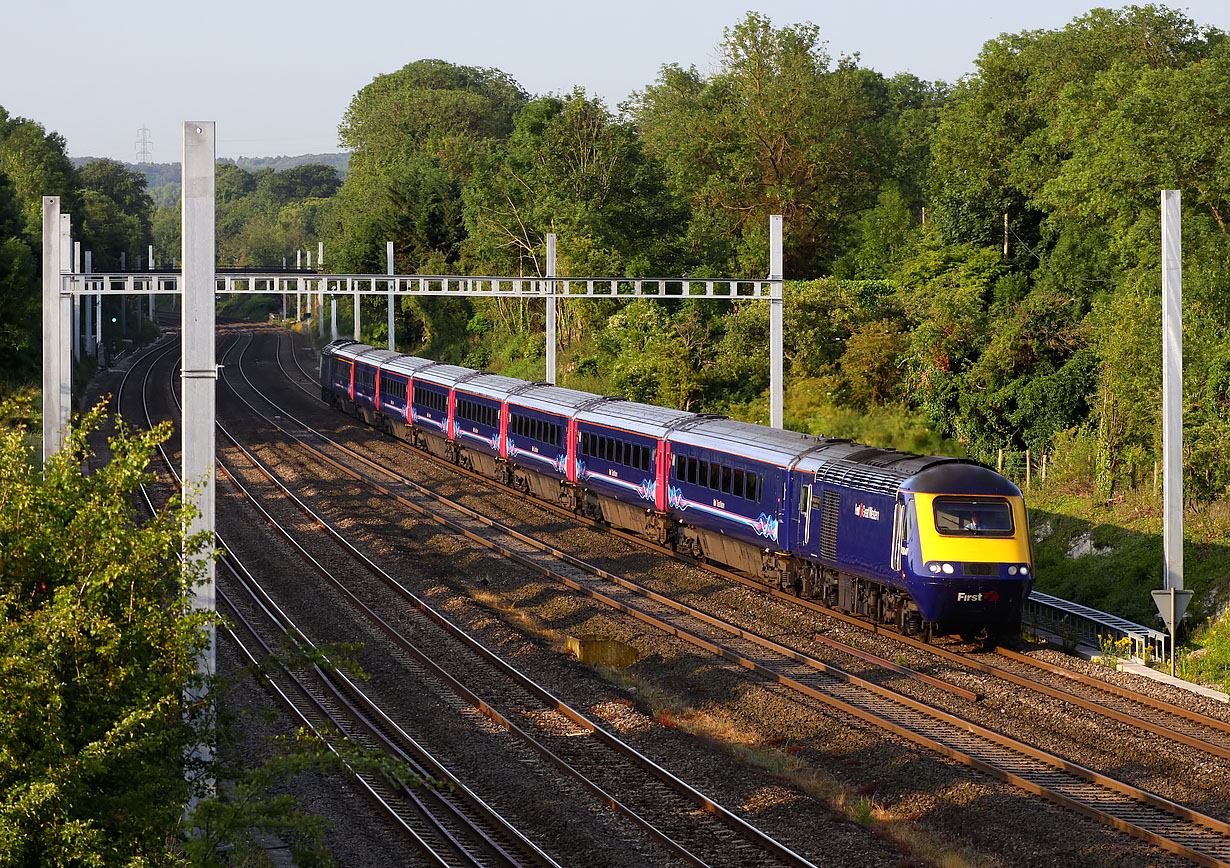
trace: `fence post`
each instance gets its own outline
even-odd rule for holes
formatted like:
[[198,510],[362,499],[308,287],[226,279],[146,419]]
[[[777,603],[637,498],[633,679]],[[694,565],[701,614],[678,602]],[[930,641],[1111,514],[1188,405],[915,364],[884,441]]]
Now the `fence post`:
[[1029,487],[1031,483],[1031,473],[1032,469],[1031,458],[1031,450],[1027,448],[1025,459],[1025,464],[1026,486]]
[[1003,474],[1004,456],[1004,451],[1001,447],[998,451],[997,466],[997,470],[1001,475]]

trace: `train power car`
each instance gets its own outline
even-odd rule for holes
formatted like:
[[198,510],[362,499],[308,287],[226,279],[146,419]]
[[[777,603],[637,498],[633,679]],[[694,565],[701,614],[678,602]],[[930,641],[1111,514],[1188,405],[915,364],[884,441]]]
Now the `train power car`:
[[402,355],[341,339],[323,349],[319,376],[323,400],[444,460],[458,464],[500,483],[690,555],[726,566],[773,586],[914,634],[1010,635],[1018,631],[1022,606],[1034,583],[1024,499],[1016,486],[991,469],[969,460],[917,455],[591,394]]

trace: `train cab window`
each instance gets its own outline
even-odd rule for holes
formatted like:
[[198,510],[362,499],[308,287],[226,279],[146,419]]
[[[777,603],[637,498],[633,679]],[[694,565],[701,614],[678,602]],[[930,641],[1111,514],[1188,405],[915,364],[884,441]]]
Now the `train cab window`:
[[971,498],[937,497],[933,505],[936,530],[945,536],[978,536],[1001,537],[1012,536],[1014,529],[1012,512],[1008,501],[1000,498]]

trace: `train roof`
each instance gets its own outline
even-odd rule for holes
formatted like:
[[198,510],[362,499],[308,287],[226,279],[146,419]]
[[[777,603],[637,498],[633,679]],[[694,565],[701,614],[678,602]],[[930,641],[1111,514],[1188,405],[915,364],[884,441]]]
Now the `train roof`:
[[575,413],[578,421],[607,426],[657,438],[663,437],[679,424],[695,417],[694,413],[614,398],[607,398]]
[[412,376],[422,369],[436,365],[434,361],[418,357],[399,354],[396,358],[382,366],[382,370],[399,373],[408,376]]
[[1019,488],[1009,480],[990,468],[974,462],[957,459],[944,459],[935,463],[913,476],[902,485],[902,489],[916,493],[1013,496],[1022,496]]
[[590,393],[544,384],[526,384],[524,388],[508,398],[508,402],[559,415],[572,416],[577,410],[590,404],[600,397]]
[[438,363],[418,370],[414,375],[416,384],[422,382],[450,389],[460,382],[483,372],[467,367]]
[[401,357],[399,353],[387,349],[375,348],[369,348],[357,354],[356,361],[378,367],[381,367]]
[[748,458],[787,467],[796,459],[821,443],[820,437],[720,417],[700,415],[671,431],[669,437],[672,442],[727,452],[739,451]]
[[352,361],[358,356],[374,348],[360,342],[349,339],[340,339],[329,344],[322,350],[322,354],[329,355]]
[[495,401],[504,401],[512,392],[527,384],[522,380],[488,372],[482,372],[476,376],[458,384],[457,389]]

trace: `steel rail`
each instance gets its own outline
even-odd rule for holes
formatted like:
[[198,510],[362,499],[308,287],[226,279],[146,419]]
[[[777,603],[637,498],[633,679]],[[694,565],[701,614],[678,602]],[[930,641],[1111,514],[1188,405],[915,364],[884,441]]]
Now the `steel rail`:
[[[408,823],[391,800],[362,775],[350,768],[351,773],[361,786],[384,812],[407,833],[425,855],[443,868],[449,866],[424,837]],[[336,749],[330,740],[289,696],[269,679],[270,683],[275,689],[275,696],[286,704],[293,714],[298,717],[336,754]],[[171,345],[151,360],[142,381],[141,399],[147,427],[152,427],[153,423],[148,404],[148,384],[155,365],[178,347]],[[157,448],[172,479],[178,482],[179,476],[163,444],[159,444]],[[287,674],[297,683],[303,694],[309,696],[314,705],[319,704],[300,680],[287,670]],[[224,558],[224,562],[233,574],[237,574],[233,565]],[[130,369],[121,382],[120,393],[126,384]],[[219,536],[218,541],[220,549],[225,551],[226,547]],[[336,725],[337,721],[326,713],[326,717]],[[152,507],[152,501],[146,492],[146,501]],[[232,605],[232,609],[238,614],[238,609]],[[170,391],[174,400],[174,387]],[[174,370],[173,366],[170,374],[173,378]]]
[[[454,805],[431,787],[420,788],[425,796],[438,806],[435,811],[424,803],[413,787],[399,780],[393,782],[394,789],[410,804],[412,816],[419,818],[422,828],[416,829],[388,793],[382,793],[379,784],[347,765],[354,778],[396,824],[404,830],[433,862],[442,866],[457,865],[456,860],[447,862],[439,852],[440,845],[433,845],[422,833],[429,835],[461,859],[461,863],[476,868],[482,864],[451,833],[436,812],[441,809],[453,815],[454,823],[471,829],[485,854],[508,866],[520,866],[519,862],[506,853]],[[455,790],[479,805],[476,810],[487,813],[497,825],[502,824],[524,842],[535,863],[550,868],[559,868],[558,864],[521,835],[475,796],[442,765],[420,748],[417,760],[372,726],[355,704],[340,693],[332,680],[316,666],[318,677],[351,712],[356,723],[373,733],[379,743],[390,749],[392,754],[410,765],[425,781],[434,778],[449,782]],[[278,699],[317,734],[333,753],[337,752],[329,737],[266,675]],[[153,426],[147,398],[148,382],[156,364],[178,347],[172,344],[152,358],[142,381],[141,398],[147,426]],[[344,730],[343,726],[288,667],[282,667],[304,695],[339,732]],[[231,573],[243,583],[238,571],[248,572],[232,554],[221,559]],[[158,450],[172,478],[178,481],[178,474],[163,444],[159,444]],[[116,406],[125,386],[135,365],[126,372],[117,391]],[[242,617],[237,608],[220,588],[219,592],[238,616]],[[147,505],[153,510],[152,498],[143,490]],[[384,714],[369,700],[370,712]],[[228,550],[220,535],[217,543],[224,552]],[[170,392],[175,397],[172,381]]]
[[[517,552],[508,550],[505,555],[574,589],[762,675],[965,764],[1170,851],[1204,865],[1230,865],[1230,824],[1226,823],[1018,741],[874,684],[874,692],[913,711],[948,725],[959,743],[967,733],[1017,755],[997,757],[994,763],[824,691],[819,690],[706,639],[577,582]],[[370,485],[378,491],[488,547],[499,550],[499,545],[411,502],[371,479],[328,457],[274,421],[260,415],[272,426],[329,464]],[[530,538],[455,503],[453,507],[486,526],[500,529],[559,560],[625,587],[635,585]],[[432,493],[337,443],[331,446],[444,504],[448,499]],[[690,608],[643,588],[635,592],[678,611]],[[1040,774],[1038,769],[1021,770],[1021,756],[1050,767],[1050,774]],[[1130,801],[1116,806],[1118,814],[1097,806],[1108,805],[1107,791]],[[1177,820],[1189,823],[1191,828],[1168,837],[1163,832]],[[327,444],[329,440],[279,407],[286,417]],[[1052,780],[1055,774],[1071,776],[1077,783]],[[1080,792],[1081,785],[1092,784],[1102,792]],[[702,622],[716,621],[701,613]]]
[[[390,575],[361,551],[333,526],[287,488],[267,466],[243,447],[233,435],[220,426],[225,435],[263,475],[279,488],[282,494],[384,583],[484,661],[514,681],[550,709],[560,713],[573,723],[587,730],[606,746],[644,769],[706,812],[713,815],[772,856],[788,864],[804,868],[813,864],[748,823],[598,725],[491,651]],[[486,716],[539,750],[550,760],[578,777],[584,786],[597,787],[521,729],[512,721],[480,698],[406,639],[343,584],[322,568],[319,572],[383,632],[419,661],[458,695]],[[616,809],[645,824],[649,832],[660,834],[653,826],[601,789],[592,790]],[[294,547],[302,552],[301,547],[272,517],[268,517]],[[236,397],[272,426],[277,426],[236,392]],[[701,865],[695,856],[683,850],[680,856]],[[680,847],[668,838],[664,841],[675,848]],[[456,527],[459,532],[469,534],[464,528]],[[240,362],[240,374],[247,379]],[[334,465],[352,476],[343,466]],[[259,511],[265,512],[259,504],[254,504]]]

